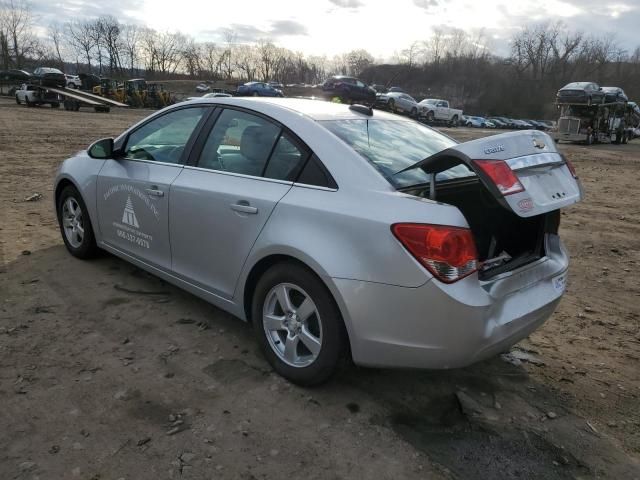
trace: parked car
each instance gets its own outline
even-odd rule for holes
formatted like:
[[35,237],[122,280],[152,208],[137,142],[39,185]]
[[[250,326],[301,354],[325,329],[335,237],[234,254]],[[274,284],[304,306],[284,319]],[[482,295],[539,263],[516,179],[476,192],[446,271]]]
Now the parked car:
[[604,102],[605,97],[604,93],[597,83],[591,82],[574,82],[566,85],[557,92],[557,103],[562,104],[571,103],[592,105],[590,104],[599,104]]
[[28,82],[31,78],[31,74],[23,70],[11,69],[10,70],[0,71],[0,81],[5,82],[11,82],[20,83]]
[[604,92],[605,96],[604,103],[617,103],[621,102],[623,103],[628,102],[628,98],[622,88],[616,87],[602,87],[602,91]]
[[[284,89],[284,85],[280,82],[274,81],[270,81],[268,82],[267,82],[271,87],[278,90],[282,90]],[[297,84],[296,86],[302,87],[305,85],[301,84]]]
[[79,76],[75,75],[65,74],[66,82],[66,86],[69,88],[73,88],[78,89],[82,87],[82,82]]
[[23,103],[28,107],[32,107],[38,105],[50,104],[52,108],[59,108],[60,104],[60,99],[57,94],[50,92],[45,92],[36,85],[28,84],[21,84],[21,87],[15,91],[15,99],[17,104],[21,104]]
[[[481,128],[487,128],[487,121],[485,118],[476,116],[466,116],[466,120],[464,125],[468,127]],[[494,123],[494,127],[495,129],[495,125]]]
[[388,88],[384,85],[378,84],[374,84],[370,86],[377,94],[381,94],[386,93],[388,92]]
[[[552,314],[565,292],[569,256],[558,234],[560,209],[581,200],[583,192],[570,163],[559,154],[552,139],[543,132],[511,132],[460,144],[433,129],[397,116],[358,105],[351,106],[299,99],[254,99],[233,97],[182,103],[155,113],[113,139],[102,139],[62,163],[56,176],[53,191],[61,235],[69,254],[89,259],[100,248],[193,293],[252,324],[262,351],[277,373],[307,386],[327,380],[346,354],[363,367],[457,368],[496,355],[530,334]],[[553,165],[542,175],[529,171]]]
[[241,96],[252,96],[275,97],[283,97],[284,95],[282,91],[274,88],[270,85],[266,83],[262,82],[250,82],[240,85],[237,89],[236,95]]
[[394,87],[396,86],[388,88],[388,92],[405,93],[406,93],[405,90],[400,87]]
[[506,129],[509,128],[509,124],[504,121],[496,117],[489,117],[488,120],[489,120],[494,124],[496,128],[502,129]]
[[499,117],[491,117],[492,120],[496,120],[501,122],[505,124],[506,126],[505,128],[513,129],[517,128],[513,120],[507,117],[497,116]]
[[418,104],[415,99],[406,93],[396,92],[390,92],[383,94],[377,94],[376,99],[375,106],[379,108],[384,108],[393,113],[403,113],[415,118],[418,113]]
[[439,99],[425,99],[419,102],[419,116],[429,122],[444,122],[456,127],[460,123],[462,116],[462,110],[450,108],[448,101]]
[[34,70],[32,78],[32,81],[42,86],[59,87],[63,88],[67,86],[67,81],[65,76],[63,72],[55,68],[47,67],[39,67]]
[[367,105],[373,105],[376,100],[376,91],[357,78],[339,75],[328,78],[324,83],[322,87],[323,95],[330,100],[338,99],[343,103],[363,103]]
[[77,75],[81,81],[81,89],[88,91],[93,91],[94,87],[101,86],[101,79],[97,75],[81,73]]
[[517,129],[535,129],[535,126],[528,122],[524,120],[518,119],[513,119],[514,124]]
[[201,83],[197,85],[196,84],[195,90],[196,88],[196,91],[201,93],[210,91],[210,87],[207,84]]
[[535,120],[526,119],[528,120],[524,120],[529,124],[532,125],[533,128],[537,130],[547,130],[548,128],[545,124]]

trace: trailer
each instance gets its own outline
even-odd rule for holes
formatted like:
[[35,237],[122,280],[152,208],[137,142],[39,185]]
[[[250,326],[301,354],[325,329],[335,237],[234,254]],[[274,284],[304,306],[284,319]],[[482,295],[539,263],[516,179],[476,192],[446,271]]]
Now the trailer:
[[555,141],[581,142],[590,145],[596,143],[627,143],[629,136],[629,110],[625,101],[615,103],[597,104],[593,105],[565,103],[556,104],[560,111],[560,115],[557,123],[558,127],[555,133]]
[[97,112],[109,112],[112,106],[121,107],[127,107],[127,104],[110,99],[84,91],[80,90],[63,87],[54,87],[35,85],[29,85],[29,88],[33,90],[33,96],[38,104],[50,103],[52,107],[56,107],[62,104],[65,110],[72,111],[77,111],[83,106],[91,107]]

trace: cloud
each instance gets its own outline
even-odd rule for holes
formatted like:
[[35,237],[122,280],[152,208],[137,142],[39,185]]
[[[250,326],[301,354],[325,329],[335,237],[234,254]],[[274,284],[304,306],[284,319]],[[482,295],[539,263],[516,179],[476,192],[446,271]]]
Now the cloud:
[[418,7],[423,9],[428,10],[439,5],[439,0],[414,0],[413,3]]
[[343,8],[356,9],[364,5],[363,4],[360,0],[329,0],[330,2],[331,3],[338,7]]
[[308,35],[308,31],[305,25],[299,22],[292,20],[278,20],[272,22],[271,27],[270,34],[275,37],[286,36],[304,35]]
[[36,18],[37,23],[44,25],[54,22],[59,22],[63,19],[75,20],[92,19],[107,15],[116,16],[121,23],[137,23],[136,19],[127,13],[141,10],[144,5],[144,0],[111,0],[107,2],[102,1],[69,1],[53,2],[49,0],[33,0],[30,4],[32,11]]

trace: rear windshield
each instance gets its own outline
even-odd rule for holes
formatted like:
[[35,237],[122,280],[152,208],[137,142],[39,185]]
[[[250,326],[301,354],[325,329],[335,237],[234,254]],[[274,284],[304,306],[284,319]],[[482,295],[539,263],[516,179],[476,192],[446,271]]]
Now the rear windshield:
[[[397,173],[421,160],[450,147],[457,145],[455,141],[444,135],[432,129],[412,121],[365,119],[353,119],[349,120],[333,120],[319,122],[325,127],[340,138],[376,167],[387,180],[397,188],[429,182],[431,176],[419,168],[402,173]],[[436,175],[436,180],[443,180],[466,177],[474,174],[464,165],[459,165]]]

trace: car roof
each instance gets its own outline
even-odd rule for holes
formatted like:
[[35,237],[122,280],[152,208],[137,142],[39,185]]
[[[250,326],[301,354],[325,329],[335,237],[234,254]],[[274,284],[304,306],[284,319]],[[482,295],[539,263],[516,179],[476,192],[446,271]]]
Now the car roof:
[[594,82],[573,82],[564,86],[563,89],[565,88],[584,87],[591,84],[594,84]]
[[372,110],[373,115],[371,116],[352,110],[349,105],[312,99],[265,97],[231,97],[201,98],[179,104],[181,105],[188,103],[214,103],[221,106],[225,105],[243,107],[269,114],[276,115],[278,110],[292,111],[318,121],[342,119],[378,119],[402,121],[411,121],[405,117],[378,110]]

